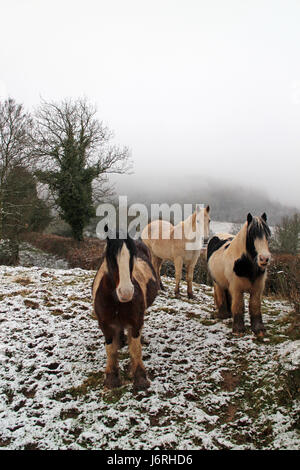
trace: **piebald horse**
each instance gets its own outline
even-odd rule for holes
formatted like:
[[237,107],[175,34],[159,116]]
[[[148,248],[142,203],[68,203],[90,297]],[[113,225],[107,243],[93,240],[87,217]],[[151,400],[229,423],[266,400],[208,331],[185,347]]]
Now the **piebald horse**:
[[213,281],[215,302],[219,318],[233,317],[233,334],[241,334],[245,332],[244,319],[244,292],[250,292],[249,309],[252,331],[259,336],[264,336],[265,330],[262,319],[261,310],[261,303],[267,272],[267,267],[271,258],[268,243],[271,233],[267,223],[267,217],[264,212],[261,217],[254,217],[249,213],[246,221],[237,235],[223,234],[217,234],[209,241],[207,251],[208,268]]
[[[183,264],[186,265],[187,294],[189,298],[193,298],[193,291],[192,286],[194,269],[201,252],[201,248],[193,249],[187,249],[188,244],[195,242],[196,236],[190,237],[193,233],[204,237],[204,243],[207,243],[209,238],[210,209],[208,205],[206,208],[197,208],[195,212],[185,220],[175,226],[169,222],[162,220],[156,220],[147,225],[142,232],[141,237],[145,244],[149,247],[152,257],[152,262],[160,284],[161,290],[163,287],[160,276],[160,271],[163,261],[168,260],[173,261],[175,268],[175,277],[176,281],[175,294],[178,298],[180,294],[180,283]],[[204,233],[199,232],[204,231]]]
[[144,321],[144,315],[146,308],[152,304],[158,292],[158,283],[156,274],[151,263],[151,254],[142,241],[135,241],[127,235],[127,239],[120,239],[118,233],[116,239],[107,238],[107,247],[93,282],[92,291],[94,311],[104,336],[107,356],[106,372],[104,385],[110,388],[121,386],[118,364],[118,350],[120,346],[120,339],[124,337],[124,329],[127,329],[129,349],[131,360],[134,389],[145,389],[150,385],[142,359],[141,334]]

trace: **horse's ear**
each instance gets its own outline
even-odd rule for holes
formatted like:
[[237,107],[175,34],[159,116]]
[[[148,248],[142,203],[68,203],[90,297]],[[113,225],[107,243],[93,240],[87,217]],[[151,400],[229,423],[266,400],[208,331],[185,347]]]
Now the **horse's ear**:
[[208,215],[210,211],[210,206],[208,205],[207,204],[206,211]]
[[267,222],[267,214],[264,212],[261,216],[262,219],[266,222]]
[[253,218],[251,213],[248,213],[247,218],[248,225],[252,222]]

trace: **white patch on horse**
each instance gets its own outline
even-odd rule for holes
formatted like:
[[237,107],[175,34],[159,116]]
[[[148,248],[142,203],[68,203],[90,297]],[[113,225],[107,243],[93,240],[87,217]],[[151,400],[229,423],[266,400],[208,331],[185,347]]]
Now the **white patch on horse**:
[[117,294],[120,302],[128,302],[132,300],[133,295],[134,291],[134,287],[131,280],[130,271],[130,253],[125,243],[124,243],[117,257],[117,262],[119,270],[119,283],[117,289]]

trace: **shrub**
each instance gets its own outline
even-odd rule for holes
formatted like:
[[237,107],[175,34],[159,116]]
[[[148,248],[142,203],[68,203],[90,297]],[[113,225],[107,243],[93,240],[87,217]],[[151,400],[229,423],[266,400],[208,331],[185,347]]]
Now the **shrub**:
[[23,234],[22,239],[42,250],[67,260],[71,268],[79,267],[83,269],[94,270],[98,268],[101,256],[105,247],[105,243],[99,239],[89,238],[81,242],[78,242],[71,238],[50,234],[45,234],[32,232],[30,233]]
[[273,251],[280,253],[287,253],[295,255],[300,252],[300,214],[295,214],[294,216],[290,217],[287,216],[282,219],[281,224],[277,225],[275,229],[274,239],[272,242],[272,247]]

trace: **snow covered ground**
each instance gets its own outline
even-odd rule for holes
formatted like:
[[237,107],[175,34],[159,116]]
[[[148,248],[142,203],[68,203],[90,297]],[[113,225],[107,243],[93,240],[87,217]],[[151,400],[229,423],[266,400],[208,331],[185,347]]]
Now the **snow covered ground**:
[[51,254],[49,254],[23,241],[20,245],[19,249],[20,265],[27,267],[35,266],[52,268],[61,269],[66,269],[69,267],[67,261],[59,258]]
[[182,296],[180,300],[174,298],[174,281],[165,277],[167,291],[161,293],[147,313],[145,321],[143,354],[151,385],[149,391],[133,394],[129,368],[129,356],[127,346],[120,351],[120,365],[123,381],[123,386],[113,391],[103,389],[103,373],[105,365],[105,351],[103,338],[91,313],[91,285],[94,272],[77,269],[67,270],[42,267],[10,267],[0,266],[0,447],[9,449],[300,449],[300,437],[295,428],[300,408],[296,400],[295,384],[298,376],[300,360],[300,342],[291,340],[288,335],[291,307],[285,302],[264,300],[263,311],[268,334],[264,341],[258,342],[249,332],[239,339],[231,335],[231,320],[217,321],[214,317],[212,290],[207,286],[195,285],[196,300],[188,300],[182,287]]

